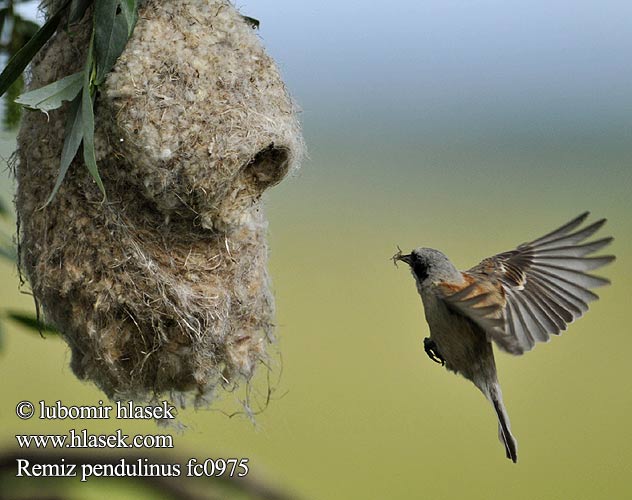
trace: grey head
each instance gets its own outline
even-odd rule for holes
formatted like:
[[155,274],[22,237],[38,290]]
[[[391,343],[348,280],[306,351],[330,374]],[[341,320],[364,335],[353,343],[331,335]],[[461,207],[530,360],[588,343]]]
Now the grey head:
[[439,251],[434,249],[421,247],[413,250],[410,254],[404,255],[399,251],[393,258],[394,261],[398,260],[404,262],[410,266],[411,271],[419,286],[441,281],[452,283],[461,283],[463,279],[461,274],[450,261],[446,255]]

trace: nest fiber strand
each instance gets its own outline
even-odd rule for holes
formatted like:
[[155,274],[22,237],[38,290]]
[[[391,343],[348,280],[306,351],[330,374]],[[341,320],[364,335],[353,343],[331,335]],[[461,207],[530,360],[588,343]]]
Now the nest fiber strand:
[[[303,150],[295,109],[273,62],[264,52],[255,33],[228,2],[201,0],[145,1],[132,37],[100,91],[95,104],[97,161],[108,197],[105,203],[78,155],[53,202],[42,210],[58,173],[68,107],[46,114],[30,112],[24,116],[18,139],[17,206],[20,223],[20,262],[47,320],[59,328],[72,350],[71,367],[80,378],[92,380],[111,397],[144,397],[169,391],[195,391],[204,396],[221,383],[231,384],[251,377],[258,362],[266,358],[266,345],[272,341],[274,307],[267,271],[266,220],[259,200],[264,190],[279,182],[299,161]],[[90,18],[81,24],[58,32],[33,62],[30,89],[38,88],[81,69],[91,29]]]

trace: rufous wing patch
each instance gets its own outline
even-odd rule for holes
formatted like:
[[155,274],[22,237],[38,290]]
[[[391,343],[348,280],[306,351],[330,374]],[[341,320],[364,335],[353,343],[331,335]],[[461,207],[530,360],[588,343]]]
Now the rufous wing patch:
[[467,273],[463,273],[463,283],[455,283],[439,282],[435,284],[439,293],[450,308],[473,321],[486,331],[502,329],[504,321],[503,310],[506,301],[504,291],[501,285],[492,281],[479,279]]

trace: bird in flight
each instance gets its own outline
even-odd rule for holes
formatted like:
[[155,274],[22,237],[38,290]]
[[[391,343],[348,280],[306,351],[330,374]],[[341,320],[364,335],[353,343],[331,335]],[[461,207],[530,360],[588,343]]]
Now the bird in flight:
[[557,229],[528,243],[521,244],[516,249],[489,257],[467,271],[459,271],[442,252],[429,248],[417,248],[405,255],[399,250],[393,257],[393,262],[401,261],[409,265],[424,306],[425,316],[430,329],[430,337],[424,339],[424,349],[432,360],[472,381],[492,404],[497,415],[499,437],[505,448],[507,458],[517,462],[517,443],[512,433],[496,371],[492,342],[505,352],[518,356],[532,349],[536,343],[549,341],[551,335],[558,335],[588,310],[588,303],[599,298],[591,289],[609,284],[608,279],[588,273],[613,261],[615,257],[611,255],[590,256],[613,242],[612,236],[585,242],[605,224],[606,218],[581,227],[590,214],[586,212]]

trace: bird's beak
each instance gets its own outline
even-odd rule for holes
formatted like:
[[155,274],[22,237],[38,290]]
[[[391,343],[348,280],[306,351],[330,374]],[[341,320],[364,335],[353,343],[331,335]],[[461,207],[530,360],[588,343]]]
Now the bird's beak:
[[399,255],[395,258],[397,258],[397,260],[402,261],[409,265],[411,265],[411,255],[409,254],[405,255]]
[[398,248],[398,252],[394,255],[393,255],[392,259],[395,264],[397,264],[397,261],[401,261],[407,263],[405,264],[411,265],[411,254],[403,255],[401,249]]

